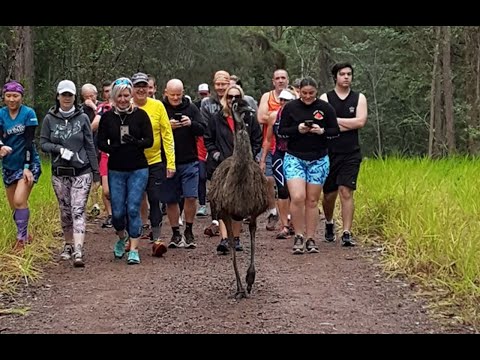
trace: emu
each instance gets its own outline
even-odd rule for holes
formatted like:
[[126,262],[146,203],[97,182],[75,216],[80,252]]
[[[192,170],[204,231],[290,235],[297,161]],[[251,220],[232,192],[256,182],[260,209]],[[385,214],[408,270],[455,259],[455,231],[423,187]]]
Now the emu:
[[238,271],[232,226],[232,221],[241,221],[246,218],[250,217],[249,228],[251,246],[250,263],[246,276],[247,291],[250,294],[255,278],[255,268],[254,264],[255,248],[256,220],[258,216],[266,211],[268,207],[268,193],[267,180],[263,172],[253,158],[249,135],[246,129],[243,118],[249,109],[248,104],[241,98],[232,104],[232,113],[235,127],[233,155],[222,162],[215,171],[212,177],[209,198],[212,209],[225,224],[229,241],[229,246],[236,278],[237,290],[234,296],[237,299],[245,298],[246,294]]

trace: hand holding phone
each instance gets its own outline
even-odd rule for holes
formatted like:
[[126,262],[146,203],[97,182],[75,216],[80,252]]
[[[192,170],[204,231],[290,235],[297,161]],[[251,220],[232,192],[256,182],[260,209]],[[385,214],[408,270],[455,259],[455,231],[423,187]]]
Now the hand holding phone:
[[178,121],[182,121],[183,114],[181,113],[174,113],[174,117],[173,115],[174,120]]
[[309,120],[305,120],[304,122],[306,126],[311,127],[313,126],[313,120],[311,119],[307,119]]
[[120,128],[120,134],[121,144],[125,144],[126,142],[124,140],[124,135],[129,135],[129,126],[127,125],[121,125]]

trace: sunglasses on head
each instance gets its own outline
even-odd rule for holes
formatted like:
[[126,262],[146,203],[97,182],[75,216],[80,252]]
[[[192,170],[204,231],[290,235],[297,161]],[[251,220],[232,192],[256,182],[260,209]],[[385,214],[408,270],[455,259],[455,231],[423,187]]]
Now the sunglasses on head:
[[123,85],[128,85],[132,86],[131,85],[128,79],[117,79],[113,84],[114,86]]
[[227,94],[227,99],[230,100],[234,99],[236,98],[241,99],[241,95],[237,94],[239,95],[235,95]]

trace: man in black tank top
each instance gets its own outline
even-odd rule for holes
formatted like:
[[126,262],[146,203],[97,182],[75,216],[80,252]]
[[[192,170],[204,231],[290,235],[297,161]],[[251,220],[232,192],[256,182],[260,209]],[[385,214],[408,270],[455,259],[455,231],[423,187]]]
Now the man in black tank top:
[[355,244],[352,238],[351,229],[353,221],[354,207],[353,193],[356,188],[356,184],[362,158],[359,143],[358,130],[366,125],[367,117],[367,101],[364,95],[351,90],[351,84],[353,77],[353,66],[348,63],[336,63],[332,69],[335,88],[327,93],[321,95],[320,99],[329,102],[335,109],[340,130],[340,136],[331,142],[329,149],[330,171],[323,188],[324,196],[322,205],[326,220],[325,233],[325,241],[332,242],[336,240],[333,217],[337,195],[338,193],[340,198],[343,225],[342,246],[354,246]]

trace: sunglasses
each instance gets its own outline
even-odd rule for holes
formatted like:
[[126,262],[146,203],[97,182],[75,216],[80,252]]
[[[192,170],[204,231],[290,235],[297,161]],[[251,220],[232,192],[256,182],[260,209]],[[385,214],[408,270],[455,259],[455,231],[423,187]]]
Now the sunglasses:
[[234,99],[236,98],[241,99],[241,95],[235,95],[227,94],[227,99],[230,100]]
[[64,97],[70,97],[74,96],[74,95],[68,92],[64,92],[64,93],[59,94]]
[[131,84],[129,80],[127,79],[119,79],[115,80],[113,84],[114,86],[123,85],[127,85],[131,86]]

